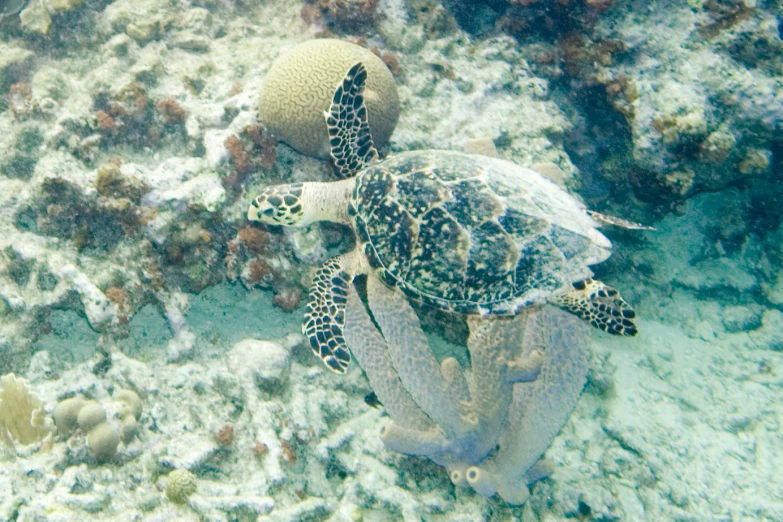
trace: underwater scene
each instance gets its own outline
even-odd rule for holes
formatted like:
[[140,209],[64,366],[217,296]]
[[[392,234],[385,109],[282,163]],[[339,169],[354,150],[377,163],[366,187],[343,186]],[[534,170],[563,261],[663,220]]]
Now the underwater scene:
[[502,522],[509,521],[783,521],[783,1],[771,0],[0,0],[0,521],[25,521]]

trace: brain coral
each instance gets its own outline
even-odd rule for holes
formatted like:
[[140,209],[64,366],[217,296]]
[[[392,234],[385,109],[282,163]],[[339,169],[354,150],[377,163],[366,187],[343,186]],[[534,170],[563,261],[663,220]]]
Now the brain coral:
[[275,136],[303,154],[310,156],[325,158],[329,156],[328,136],[323,114],[329,107],[336,87],[350,67],[360,61],[365,65],[368,75],[365,94],[369,121],[376,147],[386,144],[394,129],[399,115],[399,100],[394,78],[382,60],[368,50],[353,44],[337,40],[317,39],[301,43],[277,59],[273,64],[264,80],[260,101],[260,118]]
[[187,470],[183,469],[175,469],[168,474],[168,481],[166,487],[166,496],[173,502],[179,504],[183,504],[187,502],[188,497],[196,491],[197,487],[195,480],[195,476]]

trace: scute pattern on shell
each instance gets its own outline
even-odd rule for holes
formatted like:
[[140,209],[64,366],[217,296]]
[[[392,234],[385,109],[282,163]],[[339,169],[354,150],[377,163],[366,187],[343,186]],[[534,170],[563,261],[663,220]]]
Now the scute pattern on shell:
[[569,290],[572,283],[592,276],[588,266],[606,259],[611,245],[595,228],[595,224],[580,203],[538,173],[501,160],[449,151],[416,151],[393,156],[366,169],[358,175],[349,210],[359,237],[360,247],[379,277],[389,285],[400,289],[407,297],[447,310],[470,314],[511,314],[529,304]]

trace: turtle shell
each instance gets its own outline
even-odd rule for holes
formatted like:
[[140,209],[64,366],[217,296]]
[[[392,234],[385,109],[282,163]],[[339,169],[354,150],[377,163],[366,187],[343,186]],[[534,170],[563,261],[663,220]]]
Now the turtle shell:
[[377,275],[388,285],[399,288],[409,298],[446,310],[467,314],[511,314],[530,304],[572,289],[571,284],[592,276],[589,266],[609,257],[610,241],[595,229],[596,223],[587,214],[582,204],[557,185],[536,172],[499,159],[450,151],[416,151],[392,156],[369,167],[358,175],[348,211],[357,232],[359,245]]

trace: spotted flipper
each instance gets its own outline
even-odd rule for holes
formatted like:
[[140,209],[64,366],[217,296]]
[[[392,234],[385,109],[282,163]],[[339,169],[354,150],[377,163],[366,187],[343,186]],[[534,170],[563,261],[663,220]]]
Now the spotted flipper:
[[345,373],[351,358],[343,336],[343,332],[348,291],[354,277],[344,265],[344,257],[337,257],[326,262],[317,272],[313,280],[302,326],[303,334],[307,337],[311,347],[317,356],[321,358],[328,368],[338,373]]
[[599,281],[589,279],[573,284],[573,290],[564,294],[550,298],[551,302],[587,321],[593,326],[611,334],[627,336],[633,336],[637,334],[637,329],[634,321],[635,313],[629,304],[623,300],[618,291]]
[[352,66],[336,89],[329,111],[324,112],[330,140],[331,155],[337,176],[342,179],[352,177],[378,158],[378,153],[374,146],[368,122],[367,111],[364,98],[364,92],[367,75],[366,69],[360,62]]

